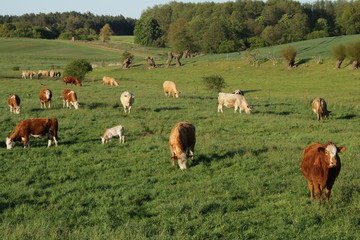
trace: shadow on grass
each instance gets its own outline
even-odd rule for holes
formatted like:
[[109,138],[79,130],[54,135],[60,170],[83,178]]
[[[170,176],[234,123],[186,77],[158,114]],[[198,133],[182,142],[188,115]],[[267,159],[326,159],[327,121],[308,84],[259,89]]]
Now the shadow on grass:
[[302,59],[296,63],[296,66],[298,66],[302,64],[304,64],[310,61],[312,59],[308,58],[304,58],[306,59]]
[[157,108],[153,110],[156,112],[158,112],[170,110],[181,110],[184,108],[178,107],[160,107],[162,108]]
[[294,112],[282,111],[284,112],[282,112],[267,111],[263,112],[258,112],[254,114],[261,113],[266,114],[270,114],[275,115],[286,116],[292,114],[294,114]]
[[208,166],[213,161],[217,161],[222,160],[228,158],[232,158],[236,155],[244,155],[246,151],[240,150],[236,151],[234,151],[228,152],[224,154],[220,155],[215,153],[216,154],[207,155],[201,154],[197,156],[196,153],[194,158],[191,162],[191,166],[195,166],[201,163],[203,163]]
[[354,114],[349,114],[342,116],[335,119],[352,119],[356,117],[356,115]]
[[96,103],[93,103],[87,104],[87,106],[90,110],[100,108],[104,108],[108,106],[108,104],[95,102]]

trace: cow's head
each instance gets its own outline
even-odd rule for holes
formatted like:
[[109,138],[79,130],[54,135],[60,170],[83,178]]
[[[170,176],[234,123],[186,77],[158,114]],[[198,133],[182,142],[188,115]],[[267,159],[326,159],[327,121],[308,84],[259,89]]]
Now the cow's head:
[[177,98],[179,98],[179,94],[182,92],[179,91],[175,91],[174,96]]
[[234,91],[234,94],[236,94],[244,96],[244,92],[238,89]]
[[21,106],[17,107],[15,111],[17,113],[15,114],[20,114],[20,107]]
[[187,168],[187,155],[184,153],[182,153],[178,158],[178,164],[181,170],[183,170]]
[[102,144],[104,144],[108,141],[107,140],[105,137],[101,137]]
[[328,165],[329,168],[332,168],[337,166],[339,161],[339,158],[338,153],[347,151],[346,150],[346,148],[342,146],[341,147],[337,147],[334,143],[330,142],[326,144],[325,147],[319,147],[318,151],[324,153],[325,155],[325,161]]
[[9,151],[11,149],[15,146],[15,142],[8,137],[6,139],[6,146]]
[[76,102],[71,102],[71,104],[75,107],[73,108],[78,109],[79,105],[78,101],[74,101]]
[[245,110],[246,113],[249,114],[250,114],[253,108],[252,106],[248,105],[246,105]]

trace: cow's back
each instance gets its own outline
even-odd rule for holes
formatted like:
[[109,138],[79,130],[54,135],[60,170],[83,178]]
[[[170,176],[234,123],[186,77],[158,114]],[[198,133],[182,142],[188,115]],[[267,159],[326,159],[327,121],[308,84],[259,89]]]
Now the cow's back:
[[183,151],[184,151],[189,147],[193,145],[195,145],[196,140],[195,135],[195,126],[188,122],[180,122],[175,125],[172,129],[170,134],[170,138],[169,142],[171,146],[172,145],[180,144]]

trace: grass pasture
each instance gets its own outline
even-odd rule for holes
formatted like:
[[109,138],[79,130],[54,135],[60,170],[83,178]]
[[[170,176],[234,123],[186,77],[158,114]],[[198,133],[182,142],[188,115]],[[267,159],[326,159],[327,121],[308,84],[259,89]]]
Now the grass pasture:
[[[333,69],[333,61],[327,59],[323,65],[310,61],[290,71],[283,65],[274,66],[267,62],[256,68],[241,60],[231,61],[206,61],[199,58],[184,61],[184,67],[176,67],[149,69],[141,63],[131,70],[121,70],[117,67],[96,68],[88,75],[83,87],[65,85],[59,80],[23,80],[13,76],[0,78],[0,163],[0,239],[360,239],[360,189],[358,156],[360,149],[358,142],[360,135],[360,73],[347,67],[339,70]],[[303,148],[315,141],[324,142],[331,141],[348,148],[341,156],[342,170],[334,185],[329,205],[310,200],[306,181],[301,174],[300,165]],[[35,117],[57,117],[59,121],[59,146],[48,148],[46,139],[31,139],[31,148],[25,149],[18,143],[14,149],[6,151],[5,140],[20,120]],[[182,171],[171,165],[168,137],[173,124],[187,119],[196,126],[197,141],[194,160],[190,160],[188,170]],[[205,91],[200,77],[212,74],[220,74],[228,84],[225,93],[240,88],[255,111],[251,115],[234,113],[232,109],[224,108],[224,114],[217,113],[217,94]],[[325,98],[332,113],[330,119],[318,122],[311,110],[310,101],[317,96]],[[120,144],[117,138],[102,146],[100,138],[105,129],[119,124],[125,126],[125,144]],[[76,91],[80,104],[79,110],[63,109],[59,96],[63,90],[70,88]],[[125,116],[119,100],[120,94],[126,90],[134,92],[136,99],[130,114]],[[22,101],[22,112],[18,115],[10,114],[5,103],[9,93],[17,93]],[[177,99],[164,97],[161,86],[166,79],[176,82],[182,95]],[[37,94],[45,86],[53,91],[52,109],[41,110]],[[101,85],[101,78],[105,75],[115,77],[119,83],[118,87]],[[34,67],[39,68],[42,62],[34,60]],[[1,77],[9,72],[3,71]]]

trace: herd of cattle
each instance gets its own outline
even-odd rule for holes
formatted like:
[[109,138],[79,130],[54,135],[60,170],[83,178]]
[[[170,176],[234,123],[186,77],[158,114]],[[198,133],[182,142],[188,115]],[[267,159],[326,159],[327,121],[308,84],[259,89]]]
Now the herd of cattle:
[[[307,180],[311,199],[314,197],[314,190],[321,202],[323,189],[326,188],[326,202],[329,202],[330,195],[333,184],[341,169],[341,162],[338,153],[346,151],[346,147],[337,147],[334,143],[330,142],[323,144],[316,142],[305,148],[301,164],[302,173]],[[12,149],[15,145],[16,141],[23,142],[24,147],[28,147],[30,137],[38,137],[47,136],[49,148],[53,139],[56,147],[58,144],[58,122],[56,118],[33,118],[24,120],[18,123],[10,136],[6,138],[6,143],[7,149]],[[187,167],[188,158],[193,158],[196,140],[195,127],[191,122],[186,121],[175,124],[170,132],[169,143],[171,153],[172,165],[175,166],[176,162],[181,170],[186,169]],[[230,108],[234,106],[234,114],[239,108],[239,114],[243,110],[249,115],[252,111],[252,107],[248,103],[244,96],[244,92],[237,90],[233,93],[224,93],[220,92],[218,95],[218,112],[223,112],[223,106]],[[102,143],[104,144],[114,137],[119,137],[120,144],[125,142],[125,127],[120,125],[107,129],[101,138]],[[312,110],[316,113],[318,121],[327,118],[332,111],[328,111],[326,101],[321,98],[315,98],[312,103]],[[79,106],[76,93],[70,89],[62,91],[63,107],[71,108],[71,104],[77,110]],[[136,97],[130,91],[126,91],[121,94],[120,101],[123,106],[125,113],[129,114],[132,106]],[[39,96],[41,108],[50,108],[51,104],[52,93],[50,89],[45,88],[41,90]],[[165,96],[169,97],[171,95],[179,99],[180,94],[174,82],[166,80],[163,84],[163,89]],[[20,114],[20,100],[19,96],[15,94],[11,94],[8,99],[8,103],[11,113]],[[64,83],[82,86],[81,82],[75,77],[64,77]],[[103,76],[103,84],[118,86],[117,82],[114,78]],[[32,79],[36,72],[27,71],[23,71],[22,76],[24,78],[29,77]],[[39,72],[40,76],[60,76],[60,73],[48,72]]]

